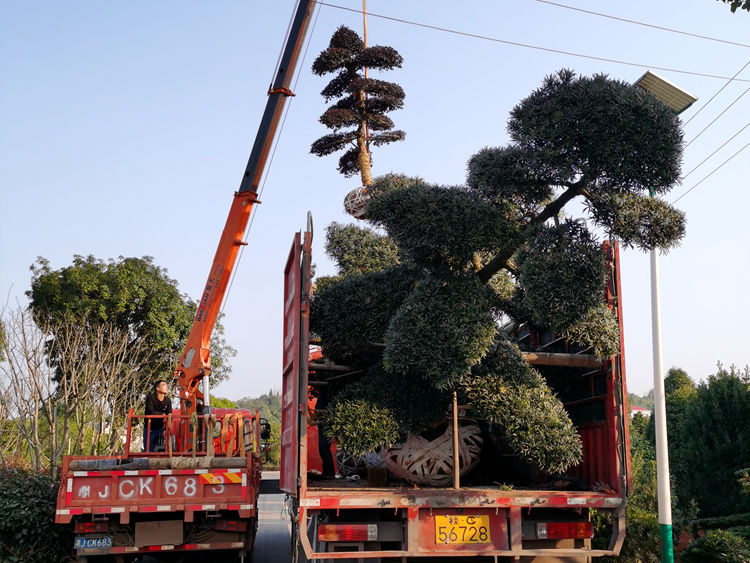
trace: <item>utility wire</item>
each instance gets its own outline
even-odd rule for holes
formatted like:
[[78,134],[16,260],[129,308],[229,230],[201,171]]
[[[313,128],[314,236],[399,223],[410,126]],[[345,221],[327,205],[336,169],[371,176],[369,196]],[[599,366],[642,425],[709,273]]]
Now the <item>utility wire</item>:
[[686,149],[691,144],[704,132],[712,125],[738,101],[747,94],[750,90],[750,88],[748,88],[739,96],[728,106],[702,130],[689,141],[685,146]]
[[736,72],[734,76],[727,81],[714,95],[693,114],[683,125],[687,125],[693,119],[718,96],[718,94],[722,91],[733,81],[735,81],[736,77],[750,64],[750,60],[748,60],[743,67]]
[[697,165],[681,178],[683,180],[685,179],[708,160],[735,138],[750,125],[750,121],[738,131],[731,137],[715,150],[707,157]]
[[[647,68],[709,78],[729,80],[729,77],[651,65],[613,59],[549,48],[501,39],[494,37],[471,33],[394,17],[368,12],[368,16],[428,29],[492,42],[533,49],[547,52],[612,63],[641,68]],[[355,13],[361,13],[361,10],[346,7],[322,1],[316,0],[316,3],[325,6]],[[733,77],[732,81],[750,83],[750,79],[737,79]]]
[[688,190],[672,202],[672,205],[676,203],[697,187],[704,181],[725,165],[743,151],[750,146],[750,142],[749,142],[735,153],[702,179],[694,185]]
[[[262,196],[276,152],[279,142],[291,105],[291,99],[285,108],[273,146],[259,191],[258,198]],[[220,315],[224,313],[224,310],[228,302],[228,298],[238,271],[242,256],[246,245],[241,245],[239,252],[231,278],[225,293],[223,303],[220,311]],[[301,60],[299,64],[299,68],[303,68],[320,12],[320,8],[318,6],[311,30],[307,35],[306,46]],[[247,242],[251,230],[257,213],[258,206],[256,205],[251,212],[249,223],[245,233],[243,242]],[[297,72],[292,91],[296,91],[302,72]]]
[[741,47],[750,48],[750,45],[742,43],[725,40],[717,38],[683,31],[647,23],[628,19],[601,13],[583,9],[546,0],[535,0],[538,2],[593,15],[642,26],[669,32],[693,37],[722,43]]

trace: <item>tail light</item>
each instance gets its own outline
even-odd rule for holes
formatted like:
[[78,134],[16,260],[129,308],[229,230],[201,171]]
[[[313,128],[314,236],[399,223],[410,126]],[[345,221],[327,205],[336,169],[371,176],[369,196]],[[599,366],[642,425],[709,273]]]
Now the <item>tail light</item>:
[[95,522],[75,522],[74,529],[75,533],[86,533],[107,532],[109,525],[108,521],[97,521]]
[[579,522],[536,522],[536,534],[538,539],[584,539],[593,537],[593,525],[589,522],[577,521]]
[[377,524],[347,524],[327,525],[323,524],[318,526],[318,540],[322,542],[344,542],[349,541],[353,542],[374,541],[378,540],[378,529]]
[[247,521],[225,520],[217,520],[215,524],[215,529],[219,531],[241,532],[245,532],[247,529]]

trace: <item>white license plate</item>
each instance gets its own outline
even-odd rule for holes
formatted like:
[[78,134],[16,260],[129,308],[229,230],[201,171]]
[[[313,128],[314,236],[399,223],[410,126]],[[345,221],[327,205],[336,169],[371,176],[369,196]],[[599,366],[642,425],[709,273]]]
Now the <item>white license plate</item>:
[[74,541],[74,549],[95,549],[112,548],[112,536],[107,536],[105,537],[76,537]]

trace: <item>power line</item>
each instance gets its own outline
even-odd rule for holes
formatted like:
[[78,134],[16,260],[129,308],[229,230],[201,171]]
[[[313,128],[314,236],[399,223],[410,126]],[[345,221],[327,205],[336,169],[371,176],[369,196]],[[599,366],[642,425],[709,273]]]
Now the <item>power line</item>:
[[[657,66],[588,55],[506,40],[494,37],[471,33],[422,23],[404,19],[368,12],[369,16],[391,21],[461,36],[520,47],[528,48],[547,52],[629,66],[640,68],[647,68],[696,76],[726,80],[732,80],[739,82],[750,83],[750,79],[739,79],[710,74]],[[316,0],[317,4],[355,13],[362,13],[360,10]]]
[[737,71],[733,77],[731,78],[702,106],[683,124],[686,125],[693,119],[707,106],[715,99],[718,94],[726,88],[731,82],[735,80],[738,75],[750,64],[750,60],[748,60],[743,67]]
[[[268,162],[258,195],[259,199],[262,196],[276,152],[286,121],[291,105],[291,99],[284,109],[283,114]],[[241,260],[246,244],[241,246],[238,254],[231,278],[225,293],[223,304],[220,311],[222,315],[228,302],[228,298],[238,271]],[[311,31],[307,34],[306,45],[298,68],[303,68],[320,12],[320,8],[317,8]],[[258,206],[256,205],[252,210],[248,226],[244,236],[243,242],[247,243],[257,212]],[[297,72],[292,90],[296,91],[302,72]]]
[[697,187],[704,181],[725,165],[743,151],[750,145],[750,141],[747,144],[740,149],[733,155],[726,160],[688,190],[672,202],[672,205],[676,203]]
[[707,157],[697,165],[689,172],[682,177],[682,180],[686,179],[690,175],[698,168],[736,137],[749,126],[750,126],[750,122],[749,122],[731,137],[715,150]]
[[750,88],[748,88],[739,96],[728,106],[702,130],[689,141],[685,146],[686,148],[691,144],[704,132],[712,125],[738,101],[747,94]]
[[583,9],[554,2],[547,0],[535,0],[538,2],[593,15],[642,26],[669,32],[693,37],[713,41],[741,47],[750,48],[750,45],[742,43],[725,40],[717,38],[674,29],[620,17],[610,15]]

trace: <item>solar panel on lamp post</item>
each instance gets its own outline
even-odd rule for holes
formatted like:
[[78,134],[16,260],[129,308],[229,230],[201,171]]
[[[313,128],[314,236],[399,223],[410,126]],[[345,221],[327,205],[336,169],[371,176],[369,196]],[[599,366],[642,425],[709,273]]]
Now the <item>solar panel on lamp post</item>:
[[[662,563],[670,563],[674,562],[668,451],[662,355],[658,257],[656,247],[651,252],[651,295],[654,398],[654,415],[656,442],[658,501],[658,517],[660,530]],[[696,101],[696,97],[649,70],[633,84],[650,93],[679,115]],[[652,189],[651,197],[655,196]]]

